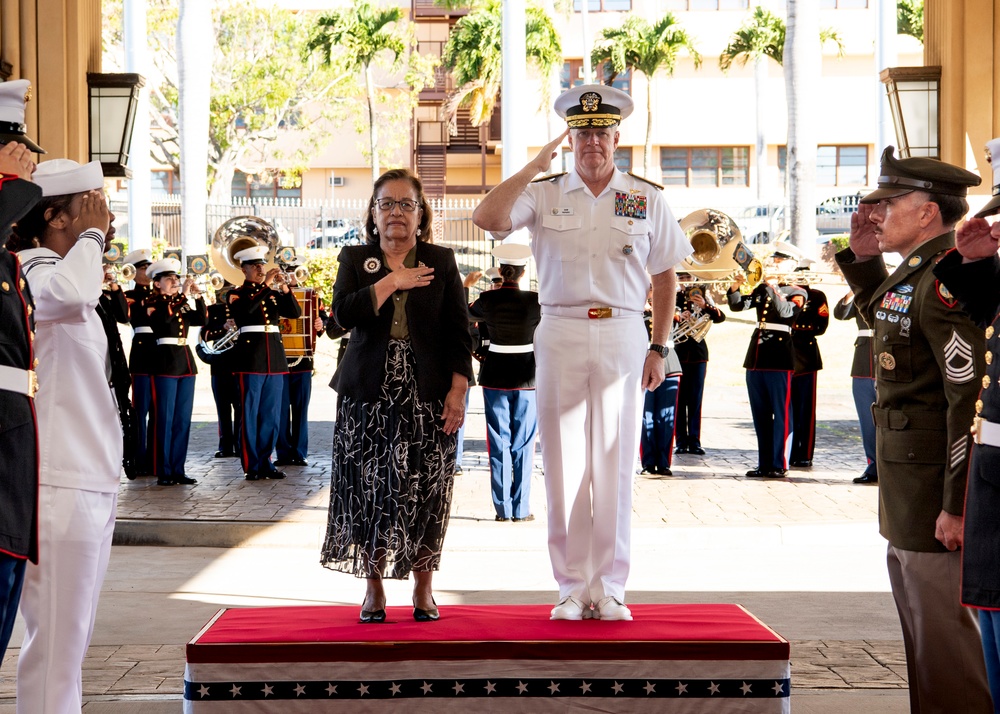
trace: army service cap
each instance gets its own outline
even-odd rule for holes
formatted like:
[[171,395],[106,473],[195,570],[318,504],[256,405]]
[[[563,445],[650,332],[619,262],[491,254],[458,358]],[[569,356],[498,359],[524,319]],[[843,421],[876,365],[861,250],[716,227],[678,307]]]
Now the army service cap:
[[988,203],[978,212],[974,216],[978,218],[982,218],[1000,212],[1000,138],[996,138],[986,143],[986,147],[987,161],[991,164],[993,175],[993,181],[992,196]]
[[565,119],[569,128],[604,127],[616,125],[631,114],[634,108],[634,103],[631,97],[625,92],[610,86],[599,84],[575,86],[562,93],[555,101],[554,108],[559,116]]
[[930,193],[966,197],[969,186],[978,186],[981,182],[981,178],[972,172],[936,159],[921,157],[897,159],[893,156],[895,150],[893,146],[887,146],[882,156],[880,175],[878,179],[878,189],[860,199],[860,203],[876,203],[883,199],[901,196],[914,191],[924,191]]

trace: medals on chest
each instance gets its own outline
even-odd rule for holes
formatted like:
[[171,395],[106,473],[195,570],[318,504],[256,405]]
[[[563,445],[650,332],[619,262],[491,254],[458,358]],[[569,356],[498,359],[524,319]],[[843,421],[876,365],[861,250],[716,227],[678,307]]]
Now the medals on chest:
[[644,195],[632,195],[631,193],[615,191],[615,215],[621,217],[628,217],[642,219],[646,219],[647,215],[647,197]]

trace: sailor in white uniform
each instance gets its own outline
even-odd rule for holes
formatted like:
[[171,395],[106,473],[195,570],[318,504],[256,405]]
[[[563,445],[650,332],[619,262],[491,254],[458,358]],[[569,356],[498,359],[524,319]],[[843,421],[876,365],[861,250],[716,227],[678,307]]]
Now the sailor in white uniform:
[[[692,249],[655,183],[618,170],[613,162],[620,121],[631,113],[634,104],[628,94],[604,85],[583,85],[566,91],[556,100],[555,110],[568,121],[568,131],[544,147],[528,165],[490,192],[473,214],[475,224],[501,238],[522,227],[532,232],[531,248],[537,265],[542,320],[535,334],[537,407],[548,504],[550,558],[559,588],[559,602],[550,614],[553,619],[632,619],[624,600],[630,561],[630,530],[633,466],[637,458],[642,389],[655,389],[664,379],[663,357],[676,295],[675,267]],[[532,180],[547,167],[567,133],[574,158],[573,171]],[[653,344],[648,343],[642,315],[650,279],[653,286]]]
[[113,234],[100,161],[82,165],[61,158],[40,163],[34,177],[44,197],[16,226],[19,243],[37,238],[40,247],[18,253],[35,303],[38,391],[35,399],[40,450],[39,564],[28,566],[21,604],[26,629],[17,670],[17,714],[61,714],[80,711],[82,704],[82,663],[92,635],[98,600],[109,560],[123,455],[123,434],[113,381],[127,396],[128,370],[119,341],[115,351],[97,307],[102,294],[102,255]]

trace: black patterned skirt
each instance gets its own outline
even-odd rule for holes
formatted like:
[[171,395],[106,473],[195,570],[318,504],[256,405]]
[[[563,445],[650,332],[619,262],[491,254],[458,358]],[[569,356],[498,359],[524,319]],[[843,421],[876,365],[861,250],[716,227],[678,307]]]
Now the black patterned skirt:
[[441,428],[442,401],[427,403],[418,400],[413,351],[408,341],[390,340],[379,401],[368,403],[341,396],[334,434],[330,501],[327,532],[321,552],[321,565],[360,577],[406,578],[411,570],[437,570],[449,516],[455,471],[456,434],[446,435]]

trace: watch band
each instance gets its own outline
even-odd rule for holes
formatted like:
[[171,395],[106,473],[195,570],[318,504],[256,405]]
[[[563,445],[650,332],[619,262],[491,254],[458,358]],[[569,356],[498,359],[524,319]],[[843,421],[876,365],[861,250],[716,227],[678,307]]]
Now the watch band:
[[658,344],[650,344],[649,350],[658,353],[661,357],[665,356],[666,348],[664,345]]

